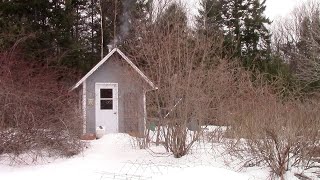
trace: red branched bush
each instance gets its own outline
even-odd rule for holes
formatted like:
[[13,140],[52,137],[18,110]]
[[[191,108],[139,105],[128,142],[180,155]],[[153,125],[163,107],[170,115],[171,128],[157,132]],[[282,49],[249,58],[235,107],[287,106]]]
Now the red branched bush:
[[74,92],[69,92],[68,80],[73,75],[66,69],[57,68],[46,65],[40,64],[34,61],[26,60],[12,53],[0,54],[0,154],[4,154],[8,155],[14,159],[20,155],[28,153],[37,157],[48,151],[50,155],[69,156],[79,153],[82,147],[78,137],[81,132],[81,116],[79,111],[77,94]]

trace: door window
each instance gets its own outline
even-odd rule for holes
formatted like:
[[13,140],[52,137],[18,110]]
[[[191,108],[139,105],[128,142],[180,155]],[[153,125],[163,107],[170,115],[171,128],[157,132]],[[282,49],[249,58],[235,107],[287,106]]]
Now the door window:
[[113,98],[113,89],[100,89],[100,94],[101,98]]
[[100,89],[100,109],[103,110],[113,110],[113,89]]

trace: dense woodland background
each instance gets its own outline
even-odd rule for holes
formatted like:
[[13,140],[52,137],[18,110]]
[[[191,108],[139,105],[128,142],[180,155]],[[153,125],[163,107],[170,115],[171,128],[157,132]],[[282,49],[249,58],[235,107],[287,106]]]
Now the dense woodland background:
[[101,53],[104,51],[103,55],[108,54],[107,45],[116,38],[122,44],[131,31],[130,27],[138,21],[142,22],[148,20],[149,7],[151,2],[133,1],[116,1],[112,0],[100,1],[95,0],[89,1],[81,0],[77,1],[73,0],[67,1],[62,0],[44,1],[37,0],[33,1],[0,1],[1,23],[1,50],[4,51],[18,43],[22,54],[30,59],[37,60],[50,65],[64,66],[84,72],[88,70],[101,59]]
[[[0,50],[4,52],[13,47],[17,48],[19,53],[27,59],[37,61],[44,65],[72,68],[82,74],[86,72],[104,56],[108,53],[108,44],[116,44],[124,50],[126,46],[135,47],[141,41],[142,33],[148,33],[149,26],[152,26],[163,19],[165,19],[161,28],[165,29],[170,23],[169,15],[177,13],[177,6],[163,0],[162,3],[155,3],[151,0],[106,0],[102,1],[94,0],[87,1],[61,0],[44,1],[36,0],[29,1],[17,0],[2,0],[0,4],[0,21],[1,33]],[[186,24],[181,27],[188,37],[205,35],[209,38],[218,34],[224,39],[222,56],[242,63],[244,67],[270,74],[270,78],[280,75],[286,79],[284,83],[291,85],[296,82],[302,85],[302,90],[308,91],[319,88],[319,72],[316,68],[319,63],[317,55],[319,51],[319,13],[316,6],[307,8],[302,6],[289,15],[293,22],[284,19],[280,22],[272,22],[264,15],[265,7],[264,3],[257,0],[246,1],[242,0],[204,0],[201,4],[196,22],[188,23],[187,16],[188,12],[182,9],[181,20]],[[146,29],[137,31],[137,27],[146,27]],[[136,56],[132,52],[126,52],[131,56]],[[308,75],[307,71],[312,71]]]
[[[1,37],[0,47],[2,53],[13,47],[19,48],[19,53],[28,59],[38,61],[42,64],[72,68],[83,74],[99,61],[108,51],[107,45],[116,41],[117,45],[125,49],[125,46],[136,46],[142,35],[147,32],[136,31],[137,27],[150,26],[164,18],[163,27],[168,25],[171,16],[176,13],[175,5],[161,0],[157,8],[152,0],[125,0],[84,1],[62,0],[42,1],[2,0],[0,6],[1,19],[0,17]],[[315,53],[318,51],[319,39],[319,14],[315,7],[305,8],[300,7],[300,11],[289,15],[297,22],[291,22],[284,19],[280,22],[272,22],[264,15],[265,7],[264,3],[257,0],[244,1],[240,0],[206,0],[201,3],[200,14],[197,18],[197,22],[193,22],[191,27],[187,25],[181,27],[185,32],[193,31],[187,36],[197,36],[203,34],[209,37],[220,33],[224,39],[223,46],[224,50],[222,55],[241,62],[245,67],[275,75],[290,76],[300,70],[299,62],[307,62],[308,57],[317,64]],[[303,89],[318,88],[318,80],[313,77],[296,77],[308,86]],[[281,33],[279,29],[273,29],[271,34],[270,28],[276,23],[280,26],[293,26],[283,28]],[[190,24],[187,20],[187,12],[183,12],[181,19],[186,24]],[[134,56],[134,51],[128,54]],[[300,55],[307,58],[302,60]],[[165,14],[160,16],[160,11]],[[291,54],[298,54],[296,57]]]
[[[0,132],[1,139],[0,154],[13,153],[13,158],[29,149],[51,149],[54,154],[68,156],[79,153],[82,147],[78,139],[82,132],[80,111],[77,100],[77,92],[69,92],[69,88],[108,53],[108,45],[115,45],[128,55],[156,85],[159,89],[149,95],[148,114],[156,118],[157,133],[157,144],[162,144],[178,158],[187,154],[192,145],[203,135],[200,129],[196,130],[198,125],[219,125],[228,127],[226,133],[221,134],[211,133],[211,140],[217,141],[217,137],[231,138],[235,141],[224,141],[228,152],[242,159],[244,163],[256,165],[266,164],[275,177],[282,177],[290,166],[302,166],[307,169],[319,168],[319,149],[320,130],[319,110],[320,70],[320,2],[313,0],[299,6],[286,18],[272,22],[265,15],[265,1],[255,0],[202,0],[198,15],[193,23],[188,20],[189,14],[182,4],[164,0],[157,3],[150,0],[0,0]],[[145,138],[140,143],[145,148],[149,141],[146,133]],[[172,111],[170,115],[162,113]],[[43,151],[37,151],[36,156]]]

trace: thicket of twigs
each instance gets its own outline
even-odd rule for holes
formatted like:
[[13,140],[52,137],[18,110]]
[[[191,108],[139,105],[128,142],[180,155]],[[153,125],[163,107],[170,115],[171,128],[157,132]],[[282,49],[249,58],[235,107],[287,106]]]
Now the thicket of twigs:
[[[222,57],[223,42],[222,35],[217,33],[213,36],[198,34],[188,28],[183,9],[178,6],[171,6],[172,15],[159,12],[156,22],[135,25],[133,31],[137,33],[139,40],[129,41],[126,51],[155,83],[160,89],[148,92],[148,117],[154,117],[152,121],[148,121],[147,127],[154,123],[157,136],[156,143],[161,144],[177,158],[181,157],[187,154],[194,143],[202,137],[202,126],[210,125],[223,126],[227,127],[227,132],[218,135],[228,152],[232,155],[240,158],[245,166],[265,165],[270,168],[272,177],[279,177],[284,178],[284,174],[292,167],[299,167],[304,169],[319,168],[320,150],[320,100],[315,90],[312,95],[305,96],[299,93],[286,94],[285,98],[279,95],[279,90],[283,89],[280,76],[271,82],[262,74],[249,72],[240,66],[237,59]],[[44,152],[50,152],[56,155],[69,156],[78,153],[81,149],[81,145],[77,139],[81,129],[81,118],[76,105],[78,98],[66,89],[62,79],[68,75],[58,70],[24,61],[11,54],[2,54],[0,58],[0,154],[11,154],[16,157],[21,154],[28,152],[36,157]],[[318,69],[318,45],[312,49],[311,58],[307,56],[298,56],[301,51],[294,51],[282,46],[287,43],[278,42],[279,49],[286,59],[294,57],[297,64],[294,76],[300,77],[297,81],[305,81],[310,84],[319,78]],[[144,139],[139,137],[137,142],[140,147],[145,147],[149,141],[147,135]],[[317,45],[313,39],[304,43]]]
[[227,116],[230,123],[225,143],[228,151],[231,155],[239,157],[243,161],[245,166],[265,165],[269,167],[271,172],[272,178],[280,177],[283,179],[286,172],[294,167],[304,167],[301,169],[308,169],[312,168],[317,169],[320,167],[318,163],[320,157],[318,152],[320,148],[319,142],[320,136],[319,100],[311,99],[305,99],[301,101],[293,98],[285,101],[280,99],[274,91],[267,85],[256,85],[251,88],[248,86],[243,88],[244,93],[233,101],[233,109]]
[[227,132],[223,133],[222,143],[225,143],[226,150],[232,155],[240,158],[245,166],[265,165],[270,168],[272,177],[279,177],[284,178],[284,174],[292,167],[303,167],[304,169],[319,168],[320,132],[319,106],[320,100],[314,93],[312,97],[301,96],[297,97],[295,92],[287,94],[285,98],[280,94],[286,87],[282,86],[283,78],[275,77],[271,83],[263,74],[248,72],[237,63],[238,59],[226,59],[221,56],[222,42],[221,35],[217,34],[213,37],[203,36],[184,29],[185,21],[182,17],[183,10],[177,7],[175,16],[168,16],[168,14],[159,14],[158,21],[149,26],[137,26],[136,30],[142,38],[133,48],[127,47],[132,56],[157,85],[160,89],[149,93],[148,116],[157,119],[153,122],[156,126],[157,134],[156,143],[164,145],[176,157],[181,157],[188,153],[194,142],[202,138],[202,126],[208,125],[227,126]]
[[[137,61],[148,75],[158,85],[158,90],[153,91],[148,93],[148,101],[149,116],[157,117],[155,122],[150,122],[158,125],[156,143],[164,145],[167,150],[173,153],[175,157],[179,158],[187,154],[194,142],[198,140],[201,133],[200,125],[205,121],[211,121],[211,115],[215,108],[216,97],[212,94],[214,87],[214,83],[219,83],[224,80],[216,77],[217,71],[213,68],[223,60],[219,58],[214,54],[220,52],[221,39],[214,37],[211,39],[204,37],[191,37],[192,31],[186,31],[187,22],[184,18],[184,11],[178,6],[172,6],[170,10],[176,14],[159,14],[158,21],[152,24],[137,25],[135,30],[143,37],[136,45],[129,46],[130,53]],[[217,44],[213,46],[215,39]],[[208,59],[211,55],[212,59]]]
[[21,163],[26,159],[21,157],[26,157],[35,161],[45,156],[71,156],[77,154],[81,151],[82,146],[78,138],[81,132],[81,118],[77,104],[78,99],[76,94],[68,90],[64,80],[73,75],[64,69],[53,68],[38,64],[33,61],[23,59],[14,52],[10,52],[0,54],[0,154],[2,158],[7,157],[13,163]]

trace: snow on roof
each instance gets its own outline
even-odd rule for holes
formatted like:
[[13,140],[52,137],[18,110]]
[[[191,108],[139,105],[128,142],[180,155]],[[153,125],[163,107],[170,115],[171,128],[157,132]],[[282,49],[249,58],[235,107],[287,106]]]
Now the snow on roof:
[[116,52],[131,66],[134,70],[138,72],[143,79],[154,89],[158,89],[157,88],[151,80],[135,65],[134,64],[122,51],[117,48],[115,48],[107,55],[95,66],[79,81],[73,86],[71,90],[73,90],[77,88],[90,76],[103,64]]

